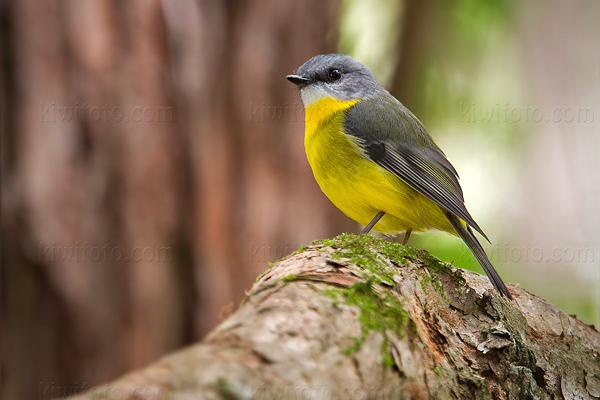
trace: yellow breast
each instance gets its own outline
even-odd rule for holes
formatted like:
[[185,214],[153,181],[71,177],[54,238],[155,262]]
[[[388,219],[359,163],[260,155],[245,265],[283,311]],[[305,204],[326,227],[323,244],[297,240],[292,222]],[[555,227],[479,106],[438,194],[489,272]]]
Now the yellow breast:
[[359,101],[339,101],[332,98],[323,98],[306,107],[305,124],[305,150],[315,178],[321,189],[332,202],[337,207],[349,217],[365,226],[380,210],[387,213],[373,229],[385,233],[395,233],[410,229],[417,231],[433,228],[447,230],[448,223],[439,207],[415,191],[398,178],[375,163],[365,158],[355,140],[343,131],[343,124],[345,112]]

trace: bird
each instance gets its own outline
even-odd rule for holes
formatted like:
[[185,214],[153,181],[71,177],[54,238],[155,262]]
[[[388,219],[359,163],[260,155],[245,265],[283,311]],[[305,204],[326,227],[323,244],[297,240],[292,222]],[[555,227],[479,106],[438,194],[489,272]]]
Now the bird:
[[391,236],[404,232],[403,246],[407,244],[412,232],[435,230],[445,231],[461,238],[476,258],[495,289],[503,296],[512,299],[511,294],[490,261],[473,231],[477,231],[489,242],[488,238],[467,210],[457,171],[417,118],[378,82],[369,68],[347,55],[335,54],[324,54],[312,57],[286,78],[298,87],[305,111],[305,151],[316,181],[329,200],[347,216],[365,226],[362,233],[367,235],[372,229]]

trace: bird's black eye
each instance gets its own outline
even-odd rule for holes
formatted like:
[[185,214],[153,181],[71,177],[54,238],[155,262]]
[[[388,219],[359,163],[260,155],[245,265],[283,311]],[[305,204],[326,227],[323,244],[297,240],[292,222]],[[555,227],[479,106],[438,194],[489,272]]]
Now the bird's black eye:
[[329,78],[333,81],[335,81],[341,78],[342,74],[340,70],[335,68],[331,69],[330,69],[328,73]]

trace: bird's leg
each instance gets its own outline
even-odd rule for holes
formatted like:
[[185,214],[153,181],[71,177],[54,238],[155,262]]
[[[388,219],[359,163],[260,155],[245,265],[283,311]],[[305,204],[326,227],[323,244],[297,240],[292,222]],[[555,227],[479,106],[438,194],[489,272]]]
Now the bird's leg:
[[407,246],[406,245],[410,237],[412,230],[413,229],[407,229],[402,243],[403,246]]
[[366,234],[369,233],[376,223],[384,216],[385,212],[381,211],[380,211],[367,226],[363,229],[362,234]]

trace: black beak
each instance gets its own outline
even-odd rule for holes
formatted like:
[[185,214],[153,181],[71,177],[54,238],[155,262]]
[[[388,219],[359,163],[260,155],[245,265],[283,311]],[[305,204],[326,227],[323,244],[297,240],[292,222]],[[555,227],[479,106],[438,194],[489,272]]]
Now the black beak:
[[311,80],[298,75],[289,75],[285,78],[296,85],[300,88],[301,88],[311,83]]

